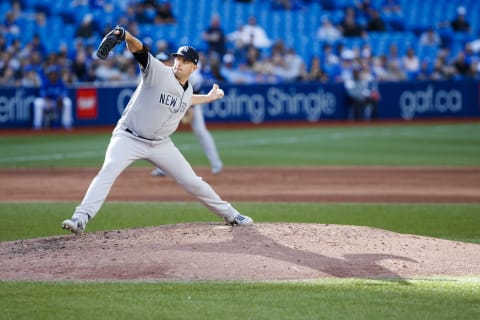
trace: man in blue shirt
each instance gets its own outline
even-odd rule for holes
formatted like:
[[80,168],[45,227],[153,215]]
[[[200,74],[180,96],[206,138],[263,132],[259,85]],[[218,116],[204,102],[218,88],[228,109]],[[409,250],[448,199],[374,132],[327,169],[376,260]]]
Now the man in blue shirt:
[[34,100],[33,124],[33,128],[37,130],[41,129],[43,124],[45,114],[49,113],[57,116],[61,115],[61,123],[64,129],[71,129],[73,120],[72,117],[72,102],[68,95],[67,88],[61,77],[60,68],[56,66],[50,66],[45,71],[45,76],[42,80],[39,97]]

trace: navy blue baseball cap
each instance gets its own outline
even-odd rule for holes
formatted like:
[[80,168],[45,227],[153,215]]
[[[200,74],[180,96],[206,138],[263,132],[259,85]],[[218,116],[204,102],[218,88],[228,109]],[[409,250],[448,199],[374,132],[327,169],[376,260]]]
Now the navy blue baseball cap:
[[197,64],[199,60],[199,56],[197,52],[193,47],[189,46],[183,46],[179,48],[178,48],[177,52],[172,54],[172,56],[176,57],[178,56],[182,56],[183,58],[192,62],[196,65]]

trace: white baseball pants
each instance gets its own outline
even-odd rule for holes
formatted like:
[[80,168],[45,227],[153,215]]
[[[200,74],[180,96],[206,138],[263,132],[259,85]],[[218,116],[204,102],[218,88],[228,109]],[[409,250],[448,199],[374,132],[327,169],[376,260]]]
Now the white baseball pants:
[[[44,110],[50,109],[57,108],[55,101],[42,98],[37,98],[34,100],[33,121],[33,125],[34,129],[41,129],[43,122]],[[63,103],[61,116],[61,120],[62,126],[66,129],[70,129],[73,123],[72,110],[72,100],[68,97],[63,97]]]
[[91,183],[81,203],[76,209],[72,218],[78,218],[85,222],[94,217],[97,213],[107,197],[113,184],[119,175],[131,164],[136,160],[141,159],[147,160],[161,169],[184,188],[188,192],[196,197],[209,209],[221,218],[230,217],[238,212],[227,202],[222,200],[212,187],[201,178],[196,175],[191,166],[173,143],[170,138],[160,141],[150,141],[134,136],[120,128],[116,128],[113,134],[106,152],[104,163],[101,169]]

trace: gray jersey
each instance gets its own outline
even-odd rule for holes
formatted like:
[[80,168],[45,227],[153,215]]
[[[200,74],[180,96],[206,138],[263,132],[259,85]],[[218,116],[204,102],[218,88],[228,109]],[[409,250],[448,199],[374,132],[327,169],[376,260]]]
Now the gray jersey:
[[141,70],[142,74],[141,80],[139,85],[132,96],[117,125],[116,130],[124,130],[127,128],[136,135],[153,140],[161,140],[171,135],[177,128],[180,121],[191,104],[193,89],[190,82],[186,91],[177,80],[171,67],[167,67],[163,63],[156,59],[149,53],[147,66]]

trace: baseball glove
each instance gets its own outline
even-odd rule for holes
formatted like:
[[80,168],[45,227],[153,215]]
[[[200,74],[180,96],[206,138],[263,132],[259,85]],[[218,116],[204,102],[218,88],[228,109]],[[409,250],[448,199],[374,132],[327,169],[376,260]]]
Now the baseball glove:
[[124,28],[118,25],[106,35],[105,35],[97,50],[96,54],[99,59],[105,60],[108,56],[110,52],[114,47],[120,43],[125,40],[126,32]]

